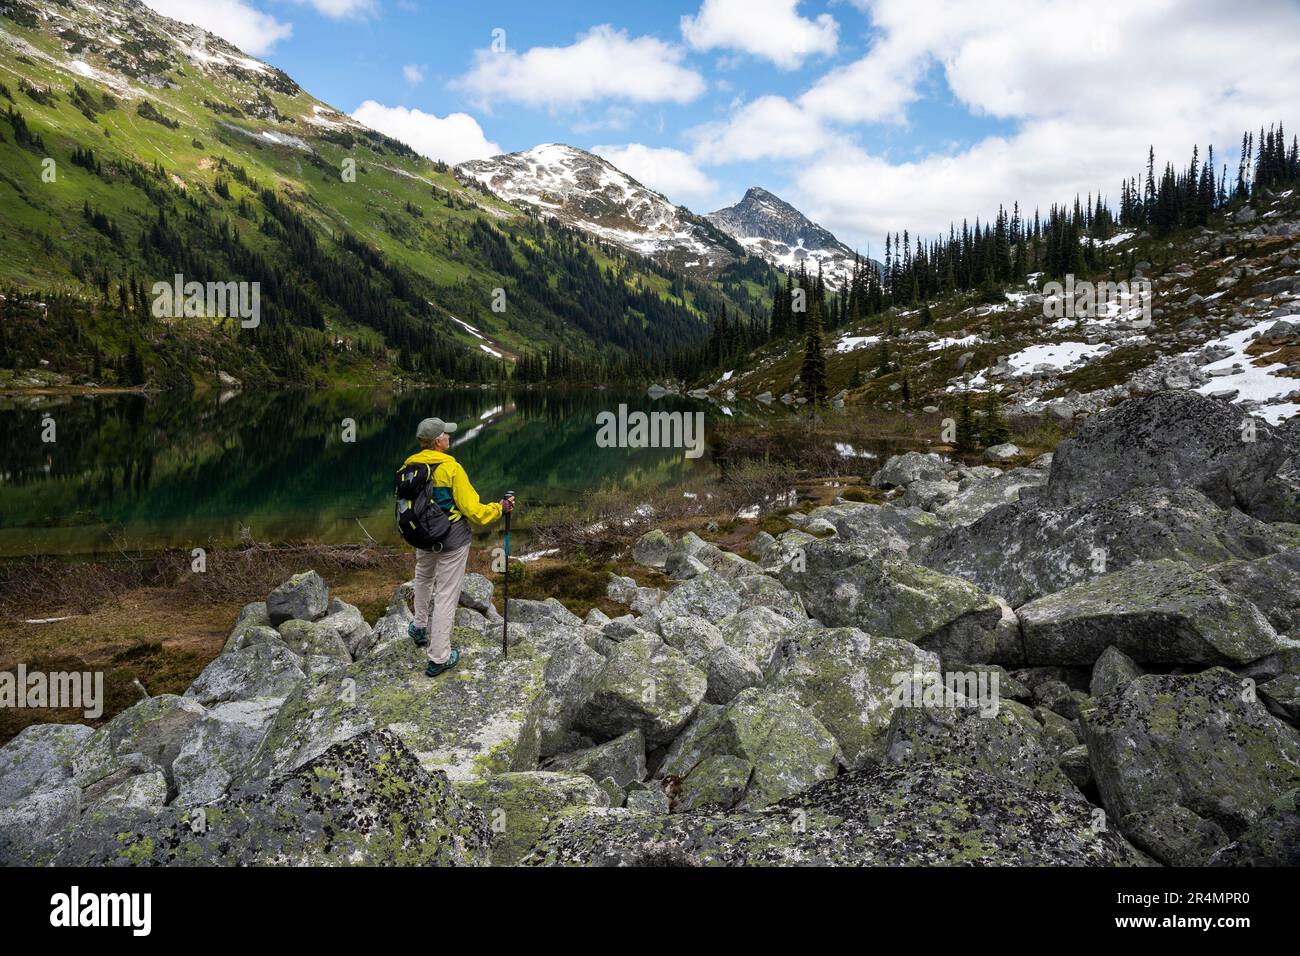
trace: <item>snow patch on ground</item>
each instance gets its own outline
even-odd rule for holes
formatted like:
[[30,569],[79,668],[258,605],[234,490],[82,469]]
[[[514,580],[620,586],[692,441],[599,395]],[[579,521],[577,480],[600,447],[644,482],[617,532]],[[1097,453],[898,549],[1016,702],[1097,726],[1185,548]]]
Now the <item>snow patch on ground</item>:
[[[1285,363],[1272,363],[1262,366],[1255,365],[1256,358],[1245,351],[1253,339],[1276,323],[1279,318],[1270,318],[1246,329],[1226,335],[1207,344],[1204,348],[1223,347],[1232,349],[1231,355],[1202,367],[1206,373],[1239,367],[1231,374],[1216,376],[1209,382],[1197,388],[1198,393],[1208,394],[1230,388],[1239,391],[1234,403],[1246,401],[1263,403],[1257,413],[1272,424],[1278,424],[1300,412],[1300,404],[1282,400],[1287,396],[1300,389],[1300,380],[1278,374],[1286,369]],[[1300,316],[1289,316],[1284,318],[1300,321]]]

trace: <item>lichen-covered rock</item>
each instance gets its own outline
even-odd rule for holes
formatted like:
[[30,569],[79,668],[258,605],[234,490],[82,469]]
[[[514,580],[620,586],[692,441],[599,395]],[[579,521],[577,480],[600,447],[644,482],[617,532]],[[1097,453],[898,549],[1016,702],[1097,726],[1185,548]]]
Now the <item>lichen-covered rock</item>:
[[277,627],[287,620],[316,621],[325,615],[329,604],[328,585],[316,571],[312,570],[295,575],[274,589],[267,598],[266,609],[270,624]]
[[612,650],[577,716],[576,726],[591,732],[599,739],[609,739],[640,728],[649,747],[661,746],[672,740],[691,718],[707,691],[707,678],[704,672],[693,666],[682,653],[656,637],[644,636],[621,642]]
[[944,478],[944,462],[936,453],[922,453],[913,451],[890,457],[881,468],[872,475],[870,482],[873,487],[882,488],[904,487],[920,480],[938,481]]
[[1125,836],[1139,849],[1170,866],[1204,866],[1215,852],[1230,841],[1221,826],[1177,804],[1167,804],[1132,813],[1125,820]]
[[842,760],[839,746],[834,737],[809,710],[799,705],[793,694],[749,687],[716,715],[716,721],[696,736],[688,751],[670,752],[660,774],[689,778],[700,761],[715,754],[727,754],[743,758],[753,764],[754,770],[745,793],[739,804],[743,809],[760,809],[834,775]]
[[326,616],[317,623],[334,631],[347,648],[351,657],[355,659],[361,657],[374,640],[372,627],[365,621],[360,609],[336,598],[329,603]]
[[1096,700],[1083,716],[1084,731],[1098,789],[1109,815],[1125,830],[1128,816],[1160,806],[1178,805],[1221,826],[1231,837],[1238,837],[1282,792],[1300,785],[1300,734],[1268,713],[1244,680],[1226,669],[1216,667],[1190,676],[1147,674]]
[[636,562],[645,566],[657,568],[663,568],[668,557],[674,550],[674,544],[665,532],[655,529],[646,533],[634,544],[633,557]]
[[[1197,489],[1222,508],[1238,507],[1253,514],[1253,503],[1269,497],[1270,485],[1292,450],[1268,423],[1254,418],[1248,425],[1252,438],[1245,441],[1246,417],[1235,406],[1189,391],[1169,391],[1131,399],[1092,418],[1056,449],[1045,494],[1054,503],[1072,503],[1111,495],[1139,486],[1186,487]],[[1300,519],[1300,510],[1293,513],[1259,515],[1267,521],[1294,521]]]
[[494,591],[494,583],[481,574],[471,572],[465,574],[462,580],[462,586],[458,601],[459,606],[482,613],[487,613],[493,606],[492,602]]
[[72,758],[94,732],[93,728],[78,724],[33,724],[26,727],[0,749],[0,808],[12,804],[32,794],[64,785],[72,776]]
[[642,781],[646,778],[646,758],[645,737],[639,729],[634,729],[619,737],[597,746],[578,751],[559,754],[545,765],[547,770],[584,774],[596,781],[611,777],[619,788],[626,789],[630,783]]
[[0,866],[35,865],[41,863],[52,850],[55,835],[77,825],[82,807],[81,789],[69,783],[31,793],[10,805],[0,809]]
[[937,672],[940,665],[938,657],[907,642],[889,638],[875,638],[856,628],[828,628],[803,631],[785,641],[772,666],[769,686],[775,690],[787,690],[835,736],[848,766],[855,768],[882,759],[891,716],[897,701],[899,684],[917,672]]
[[757,606],[740,611],[719,621],[718,625],[724,644],[752,664],[760,671],[766,671],[783,639],[796,630],[796,624],[789,618],[766,606]]
[[727,704],[746,688],[761,684],[764,678],[763,670],[740,651],[730,646],[725,645],[712,653],[707,662],[708,687],[705,699],[711,703]]
[[224,802],[210,807],[129,812],[106,810],[89,816],[65,835],[51,862],[63,866],[154,865],[305,866],[372,865],[486,865],[489,835],[482,812],[458,798],[443,774],[427,772],[395,735],[379,729],[335,745],[291,772],[234,792]]
[[345,663],[352,662],[352,656],[347,645],[336,629],[317,622],[297,619],[293,619],[285,622],[279,626],[278,630],[286,646],[301,658],[322,657]]
[[807,615],[802,602],[798,596],[790,591],[775,578],[764,574],[748,574],[736,578],[733,583],[744,609],[748,609],[759,606],[765,606],[790,619],[797,622],[805,620]]
[[1208,569],[1226,588],[1254,604],[1264,615],[1279,634],[1300,637],[1300,548],[1291,548],[1262,558],[1226,562]]
[[1040,469],[1030,468],[1018,468],[996,476],[975,481],[934,510],[938,516],[954,525],[969,525],[997,506],[1018,502],[1023,489],[1041,487],[1046,481],[1046,473]]
[[267,641],[242,647],[222,653],[207,666],[185,692],[185,696],[194,698],[206,707],[222,702],[262,697],[284,698],[306,678],[301,657],[279,641]]
[[1261,700],[1272,713],[1294,724],[1300,721],[1300,674],[1293,673],[1280,676],[1258,686],[1258,692]]
[[[532,727],[537,739],[538,756],[545,758],[572,748],[576,735],[572,727],[578,713],[593,689],[595,679],[606,664],[606,659],[577,634],[569,640],[556,643],[551,647],[542,678],[543,687],[530,707],[527,721]],[[516,765],[516,769],[526,769],[521,765]]]
[[1059,768],[1056,750],[1045,741],[1043,728],[1025,705],[1009,700],[979,700],[956,694],[950,706],[903,706],[894,710],[885,743],[886,761],[892,764],[903,764],[915,761],[954,764],[1012,778],[1020,785],[1032,789],[1049,791],[1078,798],[1078,793]]
[[221,703],[211,706],[191,728],[172,764],[172,774],[177,792],[172,804],[179,807],[196,806],[213,802],[225,795],[234,779],[249,766],[283,701],[278,698],[255,698]]
[[664,619],[660,623],[660,630],[666,643],[683,652],[692,664],[703,669],[712,653],[725,644],[722,633],[714,623],[693,615],[683,615]]
[[715,810],[730,810],[744,797],[755,767],[748,759],[728,754],[715,754],[702,760],[686,779],[682,781],[675,808],[679,812],[685,812],[710,809]]
[[90,803],[130,776],[154,770],[161,770],[170,782],[172,764],[191,729],[206,713],[206,708],[191,698],[162,695],[144,700],[123,711],[88,737],[73,759],[73,782],[83,790],[85,803]]
[[159,770],[154,770],[127,778],[103,793],[93,806],[99,808],[145,809],[162,807],[167,803],[169,791],[168,778]]
[[1121,689],[1128,682],[1142,675],[1142,670],[1133,660],[1113,645],[1109,645],[1100,655],[1094,664],[1090,680],[1089,691],[1091,696],[1096,697]]
[[780,579],[790,590],[800,595],[810,615],[830,627],[856,627],[875,635],[906,641],[950,659],[1000,663],[1004,653],[1014,655],[1016,648],[999,648],[1003,610],[995,599],[967,581],[948,576],[903,559],[877,556],[867,545],[847,545],[833,540],[816,542],[806,549],[806,569],[800,570],[792,565],[781,570]]
[[710,570],[678,585],[664,597],[658,608],[660,621],[684,615],[694,615],[709,621],[718,621],[743,609],[743,602],[734,585]]
[[908,766],[860,770],[825,781],[761,813],[690,813],[656,816],[611,809],[573,810],[555,820],[523,864],[627,866],[665,859],[680,859],[700,865],[842,865],[1102,866],[1147,864],[1147,860],[1112,829],[1098,826],[1089,804],[1011,785],[1005,777],[951,765],[915,763]]
[[939,538],[925,559],[926,566],[967,580],[1019,607],[1024,602],[1135,563],[1165,558],[1185,561],[1198,568],[1238,558],[1255,558],[1274,553],[1287,544],[1285,526],[1270,526],[1233,509],[1221,509],[1195,489],[1135,488],[1113,497],[1054,507],[1033,499],[995,508],[970,525],[956,527]]
[[1018,609],[1026,653],[1030,664],[1092,665],[1111,644],[1138,663],[1215,664],[1242,664],[1278,650],[1277,634],[1254,605],[1230,592],[1216,580],[1181,561],[1159,560],[1130,566],[1034,600]]
[[835,519],[837,534],[845,542],[868,547],[879,553],[918,561],[949,527],[947,522],[934,514],[915,507],[901,507],[892,504],[874,505],[864,504]]
[[906,491],[898,500],[899,505],[905,507],[917,507],[927,511],[936,511],[943,505],[955,497],[959,491],[959,486],[955,481],[941,480],[923,480],[909,484]]
[[255,602],[244,606],[240,612],[224,647],[223,652],[242,646],[241,637],[245,632],[251,629],[260,627],[269,629],[274,633],[265,602]]
[[1216,852],[1208,863],[1213,866],[1300,866],[1300,794],[1300,790],[1293,789],[1279,796],[1239,838]]
[[301,766],[332,746],[368,730],[386,728],[398,736],[427,770],[443,770],[451,780],[460,781],[537,764],[539,730],[536,722],[528,720],[530,708],[543,686],[544,661],[527,641],[511,649],[508,660],[503,660],[499,640],[462,628],[453,630],[452,643],[461,653],[459,666],[434,680],[425,676],[426,654],[403,632],[375,646],[363,661],[309,678],[287,698],[259,749],[258,760],[249,774],[273,777]]
[[591,777],[581,773],[532,771],[506,773],[456,786],[457,792],[480,809],[487,819],[491,833],[491,862],[495,865],[513,866],[530,850],[552,819],[568,807],[609,807],[609,796]]

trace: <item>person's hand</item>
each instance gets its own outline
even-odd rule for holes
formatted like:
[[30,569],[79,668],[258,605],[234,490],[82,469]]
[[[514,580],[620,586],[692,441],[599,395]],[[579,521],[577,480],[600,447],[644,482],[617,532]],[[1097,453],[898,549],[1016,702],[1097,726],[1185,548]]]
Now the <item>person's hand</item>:
[[503,512],[512,512],[515,504],[515,499],[514,495],[507,495],[501,501]]

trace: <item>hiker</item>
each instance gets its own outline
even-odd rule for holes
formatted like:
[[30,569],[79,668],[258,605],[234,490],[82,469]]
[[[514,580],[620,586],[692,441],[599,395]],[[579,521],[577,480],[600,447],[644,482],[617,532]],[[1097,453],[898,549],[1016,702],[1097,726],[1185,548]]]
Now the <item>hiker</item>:
[[456,666],[460,655],[450,642],[471,540],[470,524],[486,528],[514,509],[514,495],[508,495],[499,502],[482,503],[462,466],[446,452],[457,425],[434,417],[421,421],[415,435],[422,450],[407,458],[398,474],[396,490],[398,525],[404,539],[416,547],[414,590],[414,618],[408,626],[408,633],[418,646],[427,648],[426,676],[436,677]]

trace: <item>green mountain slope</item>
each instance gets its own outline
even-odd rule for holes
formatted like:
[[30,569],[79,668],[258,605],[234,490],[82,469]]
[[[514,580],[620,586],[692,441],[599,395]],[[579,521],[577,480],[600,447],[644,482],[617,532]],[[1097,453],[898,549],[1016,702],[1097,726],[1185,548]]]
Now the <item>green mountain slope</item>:
[[[452,172],[311,97],[287,75],[196,28],[163,18],[134,0],[107,0],[94,6],[51,0],[0,0],[0,282],[5,294],[0,332],[0,369],[14,370],[0,384],[89,383],[112,385],[215,383],[220,370],[245,381],[374,382],[377,375],[480,381],[500,376],[505,365],[526,352],[559,347],[579,358],[586,375],[609,376],[631,354],[644,367],[679,346],[705,340],[713,314],[759,308],[768,283],[748,280],[752,264],[712,281],[693,278],[524,212],[457,181]],[[187,282],[259,282],[260,312],[255,329],[220,315],[159,316],[154,285],[181,273]]]

